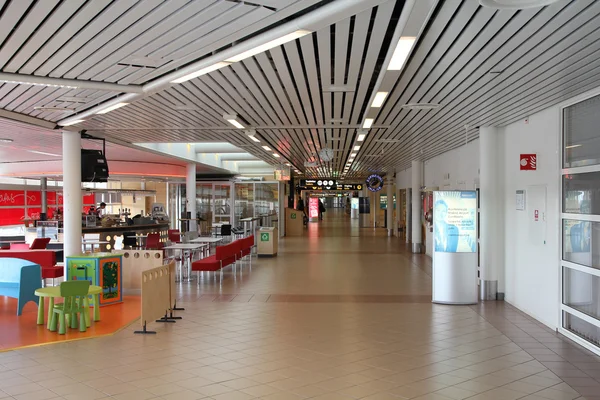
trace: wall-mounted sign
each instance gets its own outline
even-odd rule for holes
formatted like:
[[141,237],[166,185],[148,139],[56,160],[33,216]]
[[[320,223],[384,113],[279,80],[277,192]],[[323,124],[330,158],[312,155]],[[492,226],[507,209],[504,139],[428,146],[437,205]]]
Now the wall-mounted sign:
[[537,155],[535,154],[521,154],[520,157],[520,170],[537,170]]
[[369,176],[366,180],[366,184],[368,189],[373,192],[376,192],[382,189],[383,187],[384,182],[382,177],[378,175],[374,174]]
[[291,176],[291,170],[289,166],[279,166],[275,168],[274,172],[274,176],[275,180],[280,181],[289,181]]
[[318,219],[319,217],[319,199],[314,197],[310,197],[312,198],[309,198],[309,218],[314,219]]

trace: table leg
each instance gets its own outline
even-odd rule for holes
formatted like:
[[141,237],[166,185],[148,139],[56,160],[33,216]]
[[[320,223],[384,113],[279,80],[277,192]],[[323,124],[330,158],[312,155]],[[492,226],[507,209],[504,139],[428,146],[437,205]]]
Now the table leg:
[[43,325],[44,323],[44,306],[45,300],[44,302],[44,297],[39,297],[38,313],[37,320],[37,325]]
[[54,305],[54,297],[49,297],[48,315],[47,328],[48,329],[50,329],[50,326],[53,313]]
[[96,294],[94,296],[94,320],[95,322],[100,321],[100,308],[99,304],[100,304],[99,296],[100,295]]
[[86,327],[90,328],[89,327],[91,326],[90,317],[90,311],[89,296],[85,296],[83,302],[84,300],[84,305],[83,303],[84,309],[84,315]]

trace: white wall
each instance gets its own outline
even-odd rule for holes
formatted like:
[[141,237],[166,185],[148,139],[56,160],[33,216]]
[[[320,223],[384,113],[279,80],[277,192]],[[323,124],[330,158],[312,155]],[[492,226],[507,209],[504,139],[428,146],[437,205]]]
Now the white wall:
[[[478,187],[479,179],[479,140],[477,139],[464,146],[454,149],[428,160],[424,162],[424,185],[429,187],[436,186],[442,189],[450,190],[457,189],[474,189]],[[411,187],[411,168],[397,172],[397,179],[396,184],[398,189],[402,189]],[[450,178],[446,179],[447,174]]]
[[[559,195],[560,184],[559,173],[559,155],[558,151],[560,130],[560,108],[557,106],[529,116],[529,123],[521,121],[499,129],[501,148],[501,162],[504,166],[503,172],[504,232],[505,300],[552,328],[557,328],[559,324],[559,302],[560,298],[559,277],[559,236],[560,232]],[[529,224],[533,211],[531,207],[527,207],[528,197],[525,211],[516,211],[516,190],[527,190],[533,185],[546,185],[547,200],[546,205],[546,245],[535,236],[532,240]],[[538,160],[537,171],[519,171],[520,154],[536,153]]]

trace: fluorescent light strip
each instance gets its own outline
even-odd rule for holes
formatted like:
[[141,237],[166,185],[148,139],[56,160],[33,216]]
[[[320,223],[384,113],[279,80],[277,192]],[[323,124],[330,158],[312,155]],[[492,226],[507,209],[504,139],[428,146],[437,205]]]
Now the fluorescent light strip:
[[244,129],[245,127],[239,122],[235,119],[228,119],[227,121],[235,127],[239,129]]
[[228,59],[225,61],[232,63],[241,61],[245,59],[279,46],[291,41],[297,39],[310,33],[312,31],[304,30],[299,30],[283,36],[279,38],[266,43],[244,52]]
[[583,146],[580,144],[576,145],[571,145],[564,148],[566,149],[570,149],[577,148]]
[[356,153],[353,153],[349,156],[353,158],[356,156]]
[[44,152],[32,150],[26,150],[29,152],[42,155],[46,155],[50,156],[61,157],[61,155],[57,154]]
[[206,74],[219,69],[226,66],[231,64],[228,62],[217,62],[217,63],[194,72],[170,82],[173,83],[182,83],[195,78]]
[[274,153],[273,152],[273,156],[277,158],[281,158],[280,157],[278,154]]
[[389,64],[387,70],[396,70],[398,71],[402,69],[408,57],[416,39],[416,37],[401,37],[399,40]]
[[271,149],[267,146],[262,146],[263,149],[267,151],[271,151]]
[[377,108],[381,107],[386,98],[388,94],[388,92],[377,92],[372,104],[371,107]]
[[20,81],[4,80],[0,79],[0,82],[15,84],[22,84],[36,86],[54,87],[59,88],[77,89],[78,87],[79,86],[65,85],[52,84],[42,83],[36,83],[32,82]]
[[358,143],[359,142],[365,141],[364,140],[366,136],[365,134],[360,134],[357,139]]
[[374,119],[370,118],[366,118],[363,124],[363,128],[366,129],[370,129],[372,126],[374,122]]
[[251,139],[252,140],[255,142],[259,142],[261,141],[254,136],[249,136]]
[[355,146],[354,147],[354,151],[359,151],[361,146],[357,145]]
[[96,112],[96,114],[105,114],[116,109],[120,108],[129,104],[130,103],[126,103],[122,102],[123,103],[118,103],[111,106],[105,108],[100,111]]
[[64,123],[60,126],[69,126],[81,123],[81,122],[85,122],[85,120],[73,120],[73,121],[66,123]]

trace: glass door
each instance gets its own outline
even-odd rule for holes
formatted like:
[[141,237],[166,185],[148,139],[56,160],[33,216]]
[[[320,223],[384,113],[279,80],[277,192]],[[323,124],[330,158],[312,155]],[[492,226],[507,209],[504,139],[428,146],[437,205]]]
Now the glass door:
[[213,184],[213,213],[214,217],[213,222],[217,223],[221,223],[228,224],[232,222],[231,217],[232,212],[231,205],[231,183],[227,183],[221,184]]

